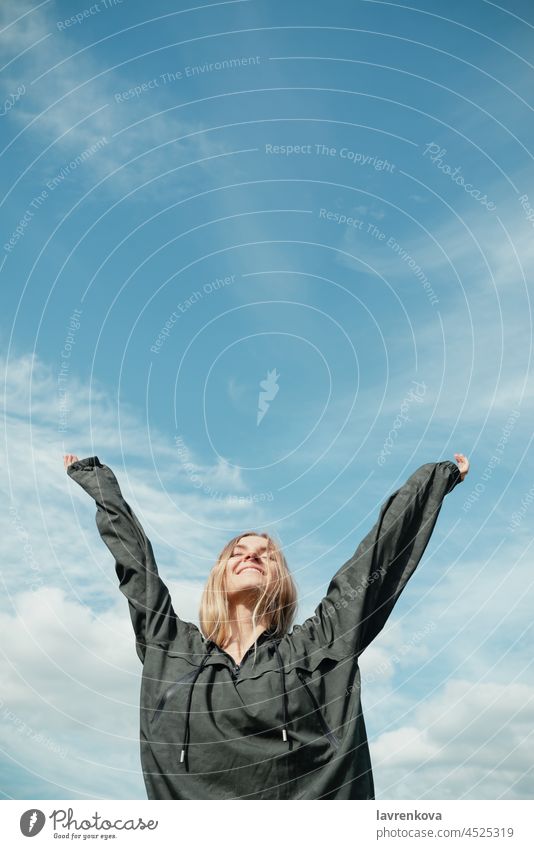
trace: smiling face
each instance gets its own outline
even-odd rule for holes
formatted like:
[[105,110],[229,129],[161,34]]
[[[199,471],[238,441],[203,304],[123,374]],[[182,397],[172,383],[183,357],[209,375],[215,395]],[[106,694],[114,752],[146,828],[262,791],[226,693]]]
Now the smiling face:
[[226,589],[228,596],[243,591],[255,591],[263,589],[266,583],[270,580],[272,568],[272,558],[267,551],[268,541],[265,537],[251,535],[240,538],[234,546],[229,558],[226,569]]
[[202,596],[199,613],[201,629],[205,638],[213,641],[221,647],[225,646],[233,635],[231,624],[236,618],[236,614],[242,619],[246,612],[240,609],[242,604],[252,612],[252,620],[259,625],[266,623],[266,628],[282,637],[290,628],[297,605],[297,592],[283,552],[277,539],[255,530],[248,530],[235,535],[223,548],[210,572]]

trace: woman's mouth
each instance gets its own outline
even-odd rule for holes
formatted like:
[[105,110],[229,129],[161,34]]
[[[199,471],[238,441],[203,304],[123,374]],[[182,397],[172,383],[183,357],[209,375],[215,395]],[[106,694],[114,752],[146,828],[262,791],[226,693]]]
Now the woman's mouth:
[[238,575],[248,570],[253,570],[259,573],[259,574],[263,574],[262,570],[258,567],[250,564],[240,568],[237,572]]

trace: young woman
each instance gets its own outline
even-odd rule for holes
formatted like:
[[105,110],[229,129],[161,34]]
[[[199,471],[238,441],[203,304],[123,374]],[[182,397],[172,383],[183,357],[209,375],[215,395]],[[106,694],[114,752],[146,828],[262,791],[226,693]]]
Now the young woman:
[[151,545],[131,507],[124,500],[114,473],[95,456],[80,460],[74,455],[64,455],[66,471],[97,503],[96,523],[102,538],[113,555],[120,588],[128,600],[138,654],[143,665],[140,720],[141,761],[148,799],[375,799],[372,770],[360,696],[359,656],[381,630],[403,589],[421,559],[435,525],[444,497],[466,476],[470,464],[464,454],[455,454],[456,464],[449,460],[422,465],[382,505],[377,522],[350,558],[335,574],[313,616],[290,630],[296,604],[295,588],[282,551],[269,535],[252,531],[239,534],[224,547],[207,581],[200,608],[200,629],[176,615],[167,589],[158,574]]

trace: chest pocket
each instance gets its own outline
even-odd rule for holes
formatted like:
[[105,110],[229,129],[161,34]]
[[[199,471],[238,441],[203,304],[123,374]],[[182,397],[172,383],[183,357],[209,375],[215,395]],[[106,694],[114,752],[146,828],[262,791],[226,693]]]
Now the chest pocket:
[[188,691],[188,689],[191,685],[197,674],[198,667],[195,666],[192,670],[182,675],[171,685],[163,692],[153,712],[150,716],[150,720],[152,725],[156,724],[161,715],[166,709],[167,703],[183,690],[185,695]]
[[[340,741],[337,735],[332,729],[328,723],[325,716],[325,708],[320,703],[312,688],[308,682],[306,672],[296,666],[295,673],[302,687],[302,694],[305,694],[310,710],[303,720],[307,725],[309,721],[315,722],[322,735],[327,739],[332,749],[337,750],[340,744]],[[301,697],[298,701],[302,704],[305,700]]]

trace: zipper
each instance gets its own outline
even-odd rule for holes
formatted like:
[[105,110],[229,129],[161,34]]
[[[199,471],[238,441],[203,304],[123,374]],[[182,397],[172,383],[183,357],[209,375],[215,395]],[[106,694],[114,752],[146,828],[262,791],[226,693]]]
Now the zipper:
[[237,678],[245,660],[253,650],[253,646],[251,646],[246,652],[243,656],[240,664],[236,664],[235,658],[223,649],[219,648],[218,650],[228,658],[232,661],[232,674],[234,678]]
[[298,677],[305,689],[316,712],[324,734],[335,749],[339,747],[340,743],[339,739],[329,726],[326,721],[321,711],[321,708],[316,698],[301,672],[297,667],[296,672]]
[[[240,665],[235,663],[235,658],[223,649],[217,646],[217,650],[228,658],[229,658],[232,663],[232,673],[234,677],[237,677],[245,661],[249,655],[253,650],[254,643],[247,650],[241,659]],[[259,635],[258,640],[263,637],[266,632],[266,630]]]
[[236,664],[235,660],[230,654],[223,650],[222,648],[217,649],[228,658],[232,661],[232,674],[234,678],[237,678],[241,668],[243,662],[249,653],[250,649],[248,649],[246,653],[242,659],[241,664]]

